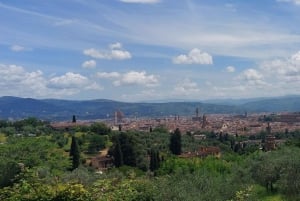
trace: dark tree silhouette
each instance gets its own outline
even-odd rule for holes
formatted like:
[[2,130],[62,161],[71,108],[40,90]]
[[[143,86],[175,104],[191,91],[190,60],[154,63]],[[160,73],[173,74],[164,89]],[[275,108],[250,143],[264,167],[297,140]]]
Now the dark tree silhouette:
[[170,145],[169,147],[172,154],[179,155],[181,154],[181,133],[179,129],[177,128],[173,134],[171,134],[170,139]]
[[72,170],[73,170],[79,167],[80,161],[80,154],[79,147],[77,141],[77,140],[73,135],[72,138],[70,153],[70,156],[72,160]]
[[121,147],[120,142],[118,138],[116,138],[115,141],[115,146],[113,156],[114,154],[114,163],[116,167],[119,167],[123,165],[124,164],[123,159],[123,154],[121,150]]
[[112,153],[115,159],[115,164],[116,166],[120,165],[120,166],[124,164],[129,166],[136,167],[138,163],[139,151],[138,147],[137,146],[138,143],[136,138],[133,134],[125,133],[122,132],[118,135],[114,136],[113,141],[114,147],[113,145]]
[[158,169],[160,165],[160,161],[159,152],[157,150],[151,149],[150,154],[150,170],[153,171],[157,170]]
[[72,118],[72,123],[76,123],[76,116],[74,114]]

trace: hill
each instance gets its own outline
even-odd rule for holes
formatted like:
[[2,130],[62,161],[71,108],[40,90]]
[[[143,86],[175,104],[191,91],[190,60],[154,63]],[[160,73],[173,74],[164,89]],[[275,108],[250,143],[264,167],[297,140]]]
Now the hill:
[[218,103],[200,102],[176,102],[154,103],[129,103],[103,99],[78,101],[72,100],[46,99],[39,99],[12,97],[0,97],[0,119],[7,119],[9,118],[16,119],[26,118],[31,116],[46,120],[67,120],[71,119],[72,115],[76,115],[80,119],[102,119],[112,117],[115,111],[120,110],[124,113],[126,117],[132,117],[136,116],[141,117],[152,117],[176,115],[185,116],[189,115],[191,116],[195,114],[195,109],[199,108],[201,114],[242,114],[246,111],[250,112],[279,112],[283,111],[294,112],[300,111],[300,96],[289,96],[285,97],[253,99],[238,101],[240,100],[224,101],[220,100]]

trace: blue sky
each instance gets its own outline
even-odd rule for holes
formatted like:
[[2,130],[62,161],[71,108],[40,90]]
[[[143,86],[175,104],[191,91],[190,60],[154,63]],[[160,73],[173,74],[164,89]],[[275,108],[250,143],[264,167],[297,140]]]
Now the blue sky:
[[0,96],[14,96],[39,98],[88,99],[111,99],[125,101],[163,100],[170,99],[203,100],[207,99],[265,97],[289,95],[300,95],[300,0],[253,0],[249,1],[231,0],[74,0],[0,0]]

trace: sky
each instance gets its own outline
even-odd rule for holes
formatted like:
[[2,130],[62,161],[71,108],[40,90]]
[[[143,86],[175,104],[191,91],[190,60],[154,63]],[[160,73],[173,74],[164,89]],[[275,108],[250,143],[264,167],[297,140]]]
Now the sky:
[[48,98],[71,99],[75,100],[108,99],[130,102],[165,100],[189,100],[230,99],[300,95],[300,0],[175,0],[21,0],[0,0],[0,96],[13,96],[43,99]]

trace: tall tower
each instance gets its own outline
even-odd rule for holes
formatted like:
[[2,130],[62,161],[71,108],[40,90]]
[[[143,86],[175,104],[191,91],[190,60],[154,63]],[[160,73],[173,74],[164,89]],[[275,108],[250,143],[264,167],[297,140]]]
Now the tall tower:
[[265,151],[267,151],[274,150],[276,146],[275,145],[275,136],[271,134],[271,127],[269,121],[268,124],[266,128],[267,133],[265,141]]
[[207,118],[205,114],[203,114],[202,123],[202,128],[205,128],[207,124]]

